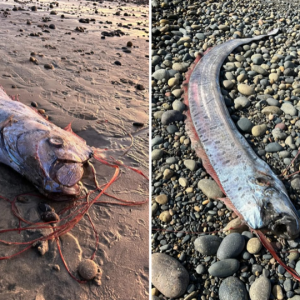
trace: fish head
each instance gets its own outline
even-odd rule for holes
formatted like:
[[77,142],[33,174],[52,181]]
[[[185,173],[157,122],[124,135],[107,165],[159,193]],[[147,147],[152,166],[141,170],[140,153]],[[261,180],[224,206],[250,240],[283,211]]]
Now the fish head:
[[287,193],[283,184],[276,175],[270,172],[270,174],[266,175],[259,174],[252,182],[255,186],[256,199],[258,199],[260,215],[260,228],[253,228],[256,229],[264,229],[279,237],[287,239],[294,239],[299,236],[300,230],[300,224],[298,214]]
[[87,146],[85,141],[73,133],[64,130],[56,126],[47,124],[47,126],[41,122],[31,121],[25,123],[21,123],[9,126],[3,130],[6,147],[11,158],[20,169],[20,173],[33,182],[40,192],[56,200],[63,200],[73,198],[79,196],[82,190],[82,186],[80,182],[88,165],[88,161],[93,157],[93,152],[91,148]]

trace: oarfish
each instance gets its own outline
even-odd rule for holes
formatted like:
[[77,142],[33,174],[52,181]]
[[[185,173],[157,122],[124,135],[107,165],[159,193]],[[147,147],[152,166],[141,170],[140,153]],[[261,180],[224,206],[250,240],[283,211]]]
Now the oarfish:
[[197,153],[201,158],[205,168],[218,184],[226,196],[224,202],[235,211],[240,218],[251,228],[257,230],[265,229],[279,237],[290,239],[296,238],[300,231],[298,214],[290,200],[284,185],[267,164],[258,157],[235,126],[228,112],[220,89],[219,74],[222,64],[228,55],[237,47],[244,44],[259,40],[267,36],[277,34],[278,28],[266,34],[251,38],[237,39],[230,40],[214,47],[201,58],[187,76],[187,80],[184,86],[186,93],[185,101],[189,108],[187,123],[187,128],[190,132],[193,145]]
[[64,200],[76,197],[80,195],[82,189],[81,180],[88,162],[93,157],[93,150],[87,145],[85,141],[71,131],[70,126],[64,130],[53,124],[40,115],[38,112],[18,101],[13,101],[0,86],[0,162],[9,166],[32,182],[41,193],[56,200]]

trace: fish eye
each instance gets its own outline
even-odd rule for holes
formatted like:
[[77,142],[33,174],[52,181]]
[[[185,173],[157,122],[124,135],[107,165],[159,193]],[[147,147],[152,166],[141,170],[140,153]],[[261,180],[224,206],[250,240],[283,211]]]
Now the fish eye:
[[274,187],[268,187],[264,190],[263,194],[269,196],[273,196],[275,192],[276,193],[281,193]]
[[261,177],[257,177],[256,180],[255,180],[258,185],[264,186],[268,186],[270,184],[268,180],[265,178]]
[[59,137],[53,137],[49,138],[49,143],[54,146],[57,147],[62,147],[64,142],[63,143],[63,139]]

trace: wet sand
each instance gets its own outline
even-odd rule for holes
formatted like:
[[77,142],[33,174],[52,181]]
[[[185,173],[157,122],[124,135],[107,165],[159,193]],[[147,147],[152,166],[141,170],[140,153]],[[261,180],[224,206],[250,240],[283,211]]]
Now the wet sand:
[[[141,169],[147,175],[148,173],[148,5],[120,2],[61,1],[53,2],[42,1],[23,3],[10,1],[0,1],[0,58],[0,84],[9,95],[19,95],[20,101],[28,105],[35,101],[39,109],[44,109],[50,121],[61,127],[66,127],[71,121],[73,130],[91,146],[102,148],[113,148],[108,154],[122,160],[127,165]],[[99,266],[102,272],[101,286],[92,281],[81,285],[70,277],[63,264],[54,241],[49,241],[49,249],[43,256],[34,248],[12,259],[0,261],[0,299],[33,299],[37,300],[82,299],[148,299],[148,205],[136,207],[127,207],[104,205],[94,205],[89,212],[99,236],[99,246],[94,260]],[[61,237],[62,252],[72,273],[78,278],[77,268],[82,259],[91,257],[95,248],[95,236],[86,215],[71,232]],[[113,195],[134,201],[140,201],[148,197],[148,183],[137,174],[127,170],[122,173],[121,179],[114,183],[109,190]],[[19,193],[36,191],[32,185],[8,167],[0,164],[0,195],[11,199]],[[26,197],[25,201],[17,203],[20,213],[28,220],[37,223],[40,219],[37,207],[41,200],[33,197]],[[17,227],[18,221],[13,217],[9,203],[1,199],[0,204],[1,215],[0,229]],[[106,182],[113,176],[114,170],[97,162],[94,162],[100,184]],[[13,241],[18,240],[30,240],[37,232],[2,234],[0,238]],[[96,123],[105,120],[123,127],[135,137],[134,147],[122,158],[122,150],[130,145],[130,137],[120,128],[107,123]],[[19,248],[0,244],[0,256],[7,256],[16,252]],[[68,204],[44,200],[58,211]],[[88,23],[79,22],[79,19],[89,19]],[[139,122],[141,126],[134,126],[133,122]],[[32,11],[32,6],[36,6],[37,11]],[[127,47],[128,42],[132,42],[132,47]],[[107,196],[104,200],[110,200]]]

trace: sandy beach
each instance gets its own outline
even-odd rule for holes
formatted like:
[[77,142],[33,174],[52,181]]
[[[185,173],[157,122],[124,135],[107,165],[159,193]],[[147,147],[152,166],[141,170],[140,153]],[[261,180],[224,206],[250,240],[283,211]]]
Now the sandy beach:
[[[28,105],[35,105],[51,122],[63,128],[72,122],[73,131],[86,140],[88,145],[99,148],[110,148],[107,154],[122,160],[125,164],[139,169],[148,175],[148,90],[148,6],[142,3],[122,2],[58,1],[18,2],[10,1],[0,1],[0,84],[9,96],[19,95],[20,101]],[[102,280],[80,284],[70,277],[64,266],[54,241],[48,241],[49,248],[43,256],[35,247],[12,259],[0,261],[0,299],[30,299],[34,300],[83,299],[148,299],[149,245],[148,204],[136,207],[97,205],[91,207],[89,214],[99,235],[99,246],[94,260],[101,270]],[[77,226],[60,238],[62,252],[72,274],[80,279],[77,269],[81,260],[90,258],[95,248],[95,237],[88,217],[84,216]],[[112,195],[133,201],[140,201],[148,198],[148,182],[139,175],[126,169],[109,190]],[[30,183],[8,167],[0,164],[0,195],[10,199],[24,192],[37,192]],[[27,196],[16,203],[21,215],[32,222],[40,222],[38,207],[41,200],[35,197]],[[3,199],[0,203],[1,218],[0,229],[17,228],[18,221],[11,212],[11,205]],[[112,177],[114,170],[93,160],[99,183],[105,183]],[[4,233],[0,238],[9,241],[24,241],[43,233],[35,231],[20,233]],[[0,256],[9,256],[23,248],[0,244]],[[42,200],[58,211],[67,206],[66,202],[57,203],[49,200]],[[134,145],[125,156],[121,156],[124,149],[130,145],[131,139],[122,127],[135,138]],[[112,200],[104,195],[103,200]],[[97,123],[107,120],[111,123]]]

